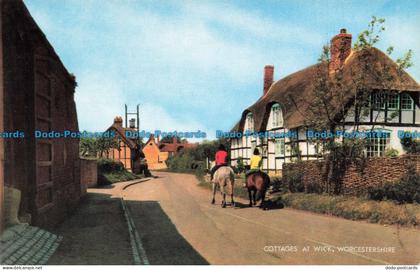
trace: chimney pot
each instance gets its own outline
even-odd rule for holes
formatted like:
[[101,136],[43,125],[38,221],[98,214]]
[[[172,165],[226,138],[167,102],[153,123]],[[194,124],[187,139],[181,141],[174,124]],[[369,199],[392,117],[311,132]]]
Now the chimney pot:
[[264,68],[264,80],[263,91],[263,95],[264,97],[267,93],[269,89],[273,83],[274,73],[274,66],[272,65],[266,65]]

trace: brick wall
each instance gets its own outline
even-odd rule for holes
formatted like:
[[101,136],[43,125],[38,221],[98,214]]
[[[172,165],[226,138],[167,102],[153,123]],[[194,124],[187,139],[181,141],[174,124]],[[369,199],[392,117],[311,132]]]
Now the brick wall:
[[[407,171],[410,165],[415,165],[417,173],[420,173],[420,155],[405,155],[394,158],[386,158],[388,157],[375,158],[368,160],[365,164],[357,166],[354,164],[348,166],[339,182],[341,186],[339,189],[341,194],[357,194],[365,192],[370,187],[381,185],[386,182],[393,182],[399,180]],[[326,190],[327,180],[331,175],[331,170],[328,166],[325,161],[306,161],[297,163],[284,164],[283,174],[286,179],[289,176],[294,172],[301,172],[303,175],[303,181],[306,188],[311,183],[317,183]],[[334,181],[330,181],[332,184]]]
[[81,187],[81,191],[82,195],[86,194],[87,188],[94,187],[97,185],[97,160],[95,159],[81,159],[80,162],[80,169]]
[[30,214],[33,225],[45,227],[52,227],[61,221],[72,211],[79,201],[80,193],[80,177],[79,144],[78,139],[36,139],[33,135],[35,130],[62,132],[66,130],[78,131],[78,125],[74,94],[76,84],[75,79],[66,69],[42,32],[31,17],[22,0],[1,2],[2,45],[3,56],[1,60],[4,67],[3,78],[3,124],[6,131],[20,131],[24,133],[24,138],[4,140],[4,185],[19,189],[22,193],[22,198],[20,206],[20,214]]

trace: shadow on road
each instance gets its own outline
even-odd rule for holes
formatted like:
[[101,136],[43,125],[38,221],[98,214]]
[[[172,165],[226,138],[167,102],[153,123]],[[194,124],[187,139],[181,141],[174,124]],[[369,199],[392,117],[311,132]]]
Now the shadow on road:
[[[268,200],[267,199],[266,204],[268,209],[267,210],[283,209],[284,208],[284,204],[280,202],[275,202]],[[235,208],[243,209],[244,208],[250,208],[249,204],[248,203],[244,204],[239,202],[235,202]],[[257,202],[257,206],[253,206],[253,208],[259,208],[260,202]]]
[[64,236],[62,242],[57,250],[48,262],[48,264],[57,265],[96,265],[100,264],[111,265],[126,265],[133,264],[129,235],[125,218],[122,212],[119,198],[113,198],[108,194],[95,193],[91,192],[86,195],[81,201],[79,206],[74,213],[54,230],[54,233]]
[[181,264],[188,265],[198,265],[209,264],[186,240],[178,231],[170,219],[163,210],[158,202],[154,201],[135,201],[125,200],[132,216],[139,234],[148,258],[150,264],[157,265],[177,265]]

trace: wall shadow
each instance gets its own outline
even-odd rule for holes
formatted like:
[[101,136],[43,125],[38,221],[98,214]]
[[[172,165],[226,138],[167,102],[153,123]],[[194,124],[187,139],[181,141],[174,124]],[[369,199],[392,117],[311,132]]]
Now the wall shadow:
[[209,264],[189,243],[178,231],[175,226],[157,201],[135,201],[125,200],[127,205],[135,223],[149,261],[153,265],[204,265]]

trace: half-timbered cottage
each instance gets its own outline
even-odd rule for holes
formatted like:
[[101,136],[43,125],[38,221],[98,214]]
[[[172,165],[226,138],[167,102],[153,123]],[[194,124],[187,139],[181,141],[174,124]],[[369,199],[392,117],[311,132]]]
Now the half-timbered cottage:
[[[356,115],[348,114],[345,119],[340,119],[349,129],[356,120],[362,129],[375,129],[387,134],[381,138],[370,138],[371,142],[365,154],[370,157],[384,155],[386,150],[391,148],[403,155],[404,151],[398,136],[398,131],[402,130],[410,132],[420,131],[420,111],[419,98],[420,86],[410,75],[399,69],[397,64],[381,51],[373,47],[359,51],[352,50],[352,36],[344,29],[331,40],[331,60],[327,63],[323,62],[303,69],[274,82],[273,78],[274,66],[266,66],[264,72],[264,81],[262,95],[254,104],[244,110],[239,121],[231,131],[241,133],[248,131],[255,131],[259,132],[272,131],[284,132],[286,138],[273,138],[250,136],[245,136],[231,140],[231,155],[232,165],[236,165],[240,158],[247,165],[255,147],[261,148],[263,157],[263,169],[270,172],[280,173],[285,162],[292,162],[298,158],[304,160],[315,159],[319,157],[319,148],[307,138],[306,117],[305,112],[314,98],[315,82],[320,70],[331,73],[338,68],[342,69],[343,85],[350,85],[362,65],[360,54],[368,55],[371,74],[363,74],[366,78],[364,88],[371,89],[370,110],[360,119],[354,119]],[[377,75],[382,73],[386,71],[390,74],[394,75],[386,87],[376,81]],[[354,93],[341,93],[344,99],[351,103]]]

